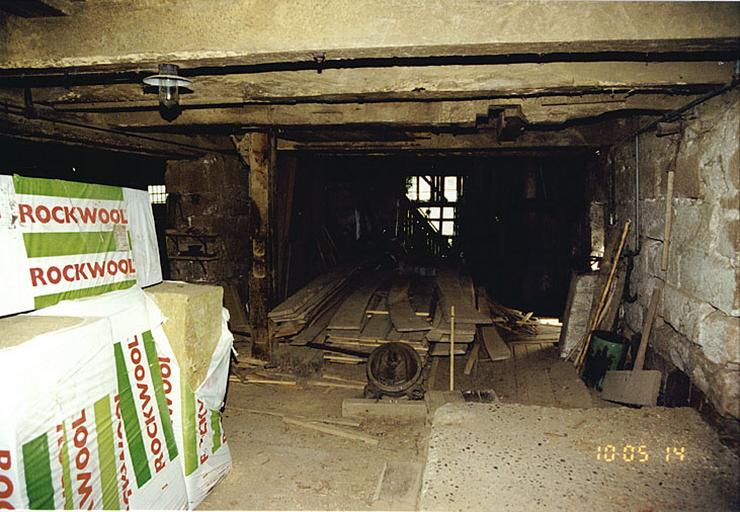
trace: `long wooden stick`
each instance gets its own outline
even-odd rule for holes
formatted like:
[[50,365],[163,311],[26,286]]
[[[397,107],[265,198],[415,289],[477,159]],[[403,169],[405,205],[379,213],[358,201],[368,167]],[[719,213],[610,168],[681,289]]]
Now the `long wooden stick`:
[[673,217],[672,212],[672,208],[674,185],[674,171],[672,170],[667,173],[666,207],[665,214],[664,239],[661,262],[661,270],[665,271],[668,269],[670,241],[672,230],[672,221]]
[[451,307],[450,322],[450,366],[449,373],[450,371],[449,384],[449,390],[454,392],[454,354],[455,332],[455,307],[453,304]]
[[643,369],[646,351],[649,340],[661,293],[661,288],[657,285],[653,290],[645,317],[643,321],[642,331],[639,348],[633,366],[633,371],[638,371]]
[[602,291],[598,305],[585,336],[583,343],[583,347],[576,360],[576,368],[580,371],[583,365],[591,340],[591,334],[595,329],[601,319],[606,300],[611,287],[621,254],[623,250],[631,222],[628,218],[624,225],[619,244],[614,256],[607,280]]
[[379,441],[377,438],[364,434],[317,423],[308,422],[299,420],[287,416],[282,418],[286,424],[304,427],[305,428],[336,436],[359,441],[372,445],[378,445]]

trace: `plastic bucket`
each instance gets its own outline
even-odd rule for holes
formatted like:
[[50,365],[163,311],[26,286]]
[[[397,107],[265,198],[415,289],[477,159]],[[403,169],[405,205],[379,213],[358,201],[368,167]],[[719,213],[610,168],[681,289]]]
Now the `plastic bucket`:
[[601,391],[605,374],[609,370],[617,370],[623,368],[627,352],[629,347],[629,343],[627,339],[620,335],[609,331],[594,331],[591,336],[591,341],[585,363],[583,375],[583,379],[589,386]]

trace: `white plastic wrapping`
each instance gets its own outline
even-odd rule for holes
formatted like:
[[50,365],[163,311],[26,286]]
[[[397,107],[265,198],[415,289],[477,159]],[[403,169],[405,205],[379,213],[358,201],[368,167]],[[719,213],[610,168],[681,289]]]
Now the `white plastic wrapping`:
[[0,282],[14,293],[0,295],[0,316],[46,307],[63,300],[92,296],[137,285],[148,286],[162,280],[153,214],[147,191],[103,185],[87,184],[57,180],[0,175]]

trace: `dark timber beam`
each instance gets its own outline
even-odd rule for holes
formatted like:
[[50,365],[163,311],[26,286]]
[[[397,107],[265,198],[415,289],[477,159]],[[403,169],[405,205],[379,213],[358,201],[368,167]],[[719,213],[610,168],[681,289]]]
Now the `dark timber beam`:
[[659,52],[736,51],[740,29],[736,2],[654,2],[542,1],[494,2],[486,0],[379,0],[358,2],[354,0],[297,0],[286,4],[272,0],[176,0],[164,2],[129,0],[123,13],[119,3],[104,1],[84,2],[73,16],[32,19],[9,17],[4,22],[0,66],[5,74],[36,70],[75,68],[77,72],[101,70],[124,71],[155,68],[159,62],[172,62],[187,68],[214,66],[306,62],[325,63],[340,59],[472,57],[520,54],[532,55],[577,53],[632,52],[639,54]]
[[[193,93],[181,95],[181,104],[186,107],[236,105],[248,103],[351,103],[359,101],[413,101],[481,99],[534,96],[545,94],[570,95],[605,92],[613,93],[666,92],[681,90],[702,92],[711,87],[728,83],[733,77],[734,61],[676,61],[672,62],[566,62],[469,65],[400,66],[350,69],[328,69],[318,73],[314,70],[271,71],[193,77]],[[4,79],[12,85],[32,86],[35,101],[60,108],[83,109],[150,108],[157,105],[157,95],[145,92],[140,77],[133,77],[129,83],[120,83],[120,78],[110,78],[111,83],[36,87],[42,83],[32,77],[20,81]],[[75,81],[74,75],[66,80]]]
[[[552,149],[581,149],[594,150],[607,145],[625,134],[630,126],[628,120],[618,119],[564,127],[559,129],[525,130],[513,140],[507,141],[499,140],[496,125],[489,131],[482,130],[477,133],[400,132],[404,137],[389,140],[387,132],[381,131],[363,131],[364,139],[357,138],[352,131],[342,132],[341,130],[325,131],[318,129],[314,131],[288,130],[282,133],[278,145],[280,151],[296,151],[346,153],[392,153],[405,152],[422,154],[428,152],[472,152],[488,150],[501,151],[531,150],[535,148]],[[373,134],[378,137],[373,140]]]
[[243,160],[249,164],[250,223],[254,228],[252,235],[252,258],[249,279],[249,317],[253,343],[272,357],[276,342],[270,338],[268,326],[268,313],[271,305],[273,277],[272,252],[273,243],[272,234],[274,179],[277,162],[277,147],[275,135],[270,132],[252,132],[247,134],[236,145]]
[[673,110],[700,96],[695,94],[611,94],[604,93],[573,96],[548,96],[532,98],[506,98],[486,100],[444,101],[427,102],[418,101],[330,104],[314,103],[265,105],[253,104],[236,107],[186,108],[175,121],[164,121],[156,110],[87,113],[88,118],[132,131],[163,131],[182,132],[203,130],[219,126],[239,130],[260,127],[278,126],[283,127],[389,125],[405,127],[443,126],[474,127],[491,113],[511,107],[520,107],[529,124],[556,124],[610,113],[643,111],[666,112]]
[[109,125],[90,122],[86,117],[70,115],[61,115],[46,108],[37,108],[27,112],[19,108],[10,109],[0,104],[0,135],[17,139],[41,142],[48,142],[80,147],[94,148],[112,151],[171,158],[194,158],[210,152],[221,152],[226,151],[222,145],[214,144],[210,138],[202,136],[193,136],[166,134],[151,134],[129,133]]

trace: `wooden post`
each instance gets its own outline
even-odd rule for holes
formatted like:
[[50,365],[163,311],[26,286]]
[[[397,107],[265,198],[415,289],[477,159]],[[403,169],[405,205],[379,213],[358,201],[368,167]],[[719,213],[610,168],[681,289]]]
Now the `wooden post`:
[[451,306],[450,323],[450,365],[449,390],[454,392],[454,349],[455,327],[455,305]]
[[276,162],[276,139],[272,132],[253,132],[246,135],[244,140],[236,145],[249,168],[250,223],[253,227],[252,238],[252,258],[249,279],[249,317],[252,339],[254,346],[264,351],[271,357],[274,351],[274,341],[270,336],[268,326],[268,315],[272,293],[272,244],[271,222],[273,215],[273,184]]
[[673,217],[672,214],[672,206],[674,187],[674,171],[670,170],[667,175],[666,203],[664,233],[664,240],[661,261],[661,270],[667,271],[669,262],[669,251]]

